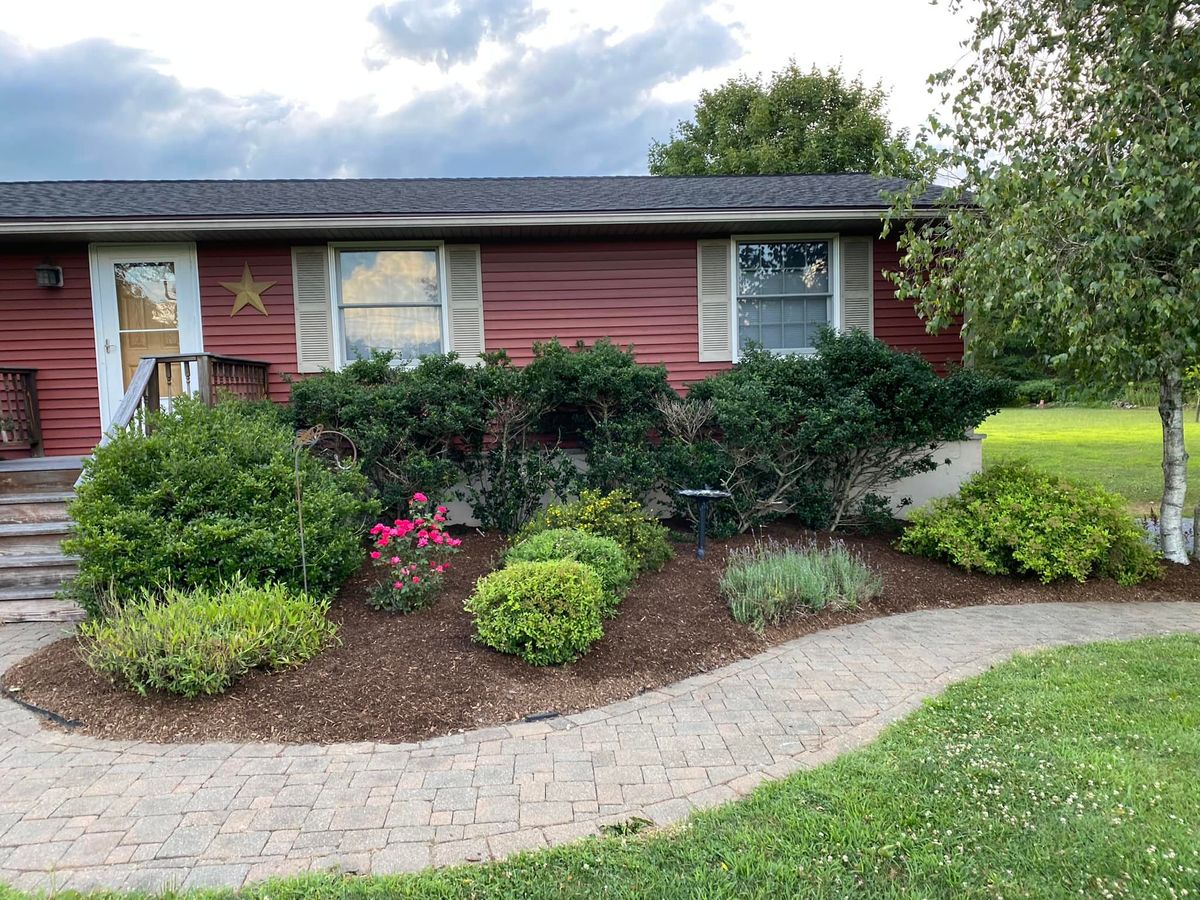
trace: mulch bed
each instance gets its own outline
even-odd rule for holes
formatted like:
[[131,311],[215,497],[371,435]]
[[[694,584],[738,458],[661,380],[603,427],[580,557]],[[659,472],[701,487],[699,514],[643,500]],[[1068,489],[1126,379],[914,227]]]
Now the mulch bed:
[[[505,544],[497,535],[467,534],[439,599],[432,608],[405,616],[373,611],[362,601],[370,575],[367,569],[345,584],[330,613],[340,624],[340,643],[305,665],[278,673],[252,673],[220,697],[189,700],[163,695],[141,698],[113,687],[82,664],[71,637],[45,647],[5,673],[2,683],[24,700],[81,723],[77,730],[102,737],[154,741],[406,742],[501,723],[544,712],[571,713],[623,699],[754,654],[774,644],[836,625],[917,609],[1055,601],[1122,601],[1195,600],[1200,598],[1200,567],[1169,566],[1163,579],[1130,589],[1108,581],[1046,586],[1027,580],[974,575],[892,551],[887,537],[847,538],[846,543],[861,549],[884,578],[884,595],[870,606],[853,612],[806,614],[760,636],[731,620],[716,583],[729,549],[753,540],[747,536],[710,544],[708,560],[695,561],[687,544],[661,572],[641,576],[603,637],[583,659],[564,667],[535,668],[471,642],[471,622],[461,608],[476,579],[494,568]],[[779,523],[765,533],[784,540],[809,537],[802,529]]]

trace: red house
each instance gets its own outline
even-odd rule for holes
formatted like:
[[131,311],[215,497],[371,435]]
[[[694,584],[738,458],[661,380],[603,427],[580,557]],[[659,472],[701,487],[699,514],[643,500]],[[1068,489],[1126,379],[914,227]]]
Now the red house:
[[[895,241],[880,238],[882,193],[903,183],[859,174],[795,176],[511,178],[380,180],[41,182],[0,184],[0,461],[0,492],[21,501],[0,502],[0,599],[30,595],[29,580],[6,576],[4,559],[39,549],[52,558],[63,529],[60,505],[36,506],[29,494],[65,494],[85,456],[108,428],[125,423],[138,403],[184,389],[228,388],[287,400],[286,375],[336,368],[373,348],[389,348],[410,356],[453,350],[466,360],[503,347],[517,363],[529,359],[533,341],[609,338],[635,347],[639,359],[665,363],[677,388],[731,364],[748,340],[782,352],[807,352],[820,327],[863,328],[898,348],[919,351],[938,368],[962,357],[958,334],[931,335],[882,274],[898,260]],[[43,534],[30,535],[29,520],[40,518]]]

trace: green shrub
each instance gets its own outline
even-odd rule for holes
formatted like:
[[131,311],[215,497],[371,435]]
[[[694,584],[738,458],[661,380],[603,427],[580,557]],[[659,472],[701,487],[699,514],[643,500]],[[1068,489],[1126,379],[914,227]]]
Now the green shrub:
[[335,634],[336,626],[326,618],[326,605],[278,584],[255,586],[239,577],[225,585],[188,591],[170,588],[160,597],[147,591],[104,619],[84,622],[80,629],[83,658],[91,669],[144,696],[151,689],[190,697],[223,693],[238,678],[253,669],[277,670],[310,660]]
[[659,477],[659,457],[647,437],[660,425],[659,403],[662,398],[674,396],[665,365],[637,363],[633,347],[622,347],[602,338],[589,346],[580,341],[568,348],[555,340],[534,344],[532,361],[523,370],[529,396],[537,397],[544,410],[540,427],[544,432],[577,444],[585,452],[587,468],[580,476],[580,484],[601,491],[623,489],[640,498],[656,487]]
[[914,513],[897,546],[904,552],[945,560],[963,568],[993,574],[1035,574],[1044,584],[1065,577],[1082,582],[1091,576],[1110,577],[1124,585],[1134,584],[1159,574],[1160,566],[1142,530],[1124,508],[1124,499],[1094,484],[1059,477],[1036,469],[1022,460],[994,465],[965,483],[957,496],[937,500]]
[[[191,398],[176,398],[172,412],[151,414],[152,432],[147,438],[130,430],[117,434],[84,464],[85,477],[69,510],[76,527],[63,547],[80,558],[78,577],[67,590],[92,616],[102,614],[104,606],[171,585],[183,589],[216,585],[242,573],[253,583],[280,582],[300,591],[303,581],[295,496],[293,433],[274,407],[227,401],[210,408]],[[333,471],[306,452],[300,453],[309,589],[316,596],[330,595],[361,562],[361,537],[375,505],[363,499],[368,484],[357,470]]]
[[574,529],[604,536],[613,540],[624,550],[636,572],[655,571],[662,568],[673,554],[667,529],[624,491],[614,491],[607,494],[585,488],[574,502],[551,505],[543,511],[519,533],[518,539],[522,540],[542,531],[561,528]]
[[599,576],[607,598],[605,614],[611,615],[628,589],[633,577],[632,567],[629,558],[619,544],[610,538],[576,529],[559,528],[535,533],[508,551],[505,559],[508,564],[533,561],[574,560],[590,566]]
[[1015,385],[1014,394],[1015,401],[1020,405],[1035,405],[1043,401],[1050,403],[1058,399],[1061,391],[1057,382],[1052,379],[1045,378],[1021,382]]
[[851,551],[842,543],[834,542],[825,547],[810,544],[802,546],[767,541],[731,551],[728,563],[720,581],[720,589],[729,604],[733,619],[761,631],[768,624],[777,625],[795,611],[818,611],[825,608],[837,610],[851,609],[878,596],[882,589],[882,580],[864,561],[859,554]]
[[369,358],[356,360],[337,372],[328,372],[293,383],[291,390],[293,424],[297,429],[320,425],[345,433],[356,445],[364,472],[377,489],[384,508],[398,515],[407,511],[407,499],[420,490],[442,497],[464,477],[466,459],[480,448],[487,429],[487,407],[478,384],[478,373],[451,354],[423,357],[416,366],[399,366],[391,353],[376,352]]
[[574,660],[603,636],[601,618],[605,603],[604,589],[599,576],[591,567],[573,560],[516,562],[479,580],[464,607],[473,616],[477,641],[502,652],[516,655],[534,665],[560,664]]
[[[732,499],[714,506],[714,533],[741,532],[784,515],[795,515],[811,527],[860,527],[880,521],[882,489],[894,481],[937,468],[936,446],[960,438],[1005,402],[1010,385],[963,369],[941,378],[920,355],[900,352],[860,332],[840,334],[827,330],[818,339],[815,356],[782,356],[761,351],[746,352],[735,366],[693,385],[686,400],[664,403],[664,470],[669,491],[706,485],[730,491]],[[676,512],[694,519],[694,505],[679,501]]]

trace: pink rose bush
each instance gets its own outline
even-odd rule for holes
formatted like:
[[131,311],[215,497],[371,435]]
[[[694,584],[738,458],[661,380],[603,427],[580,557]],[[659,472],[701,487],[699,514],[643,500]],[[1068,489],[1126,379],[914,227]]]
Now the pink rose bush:
[[431,605],[440,589],[445,573],[450,568],[449,557],[458,551],[462,541],[445,532],[447,507],[434,505],[425,494],[418,492],[413,495],[409,510],[410,518],[395,520],[393,524],[378,523],[369,530],[374,545],[368,554],[375,567],[385,573],[370,593],[368,601],[373,608],[402,612],[413,611]]

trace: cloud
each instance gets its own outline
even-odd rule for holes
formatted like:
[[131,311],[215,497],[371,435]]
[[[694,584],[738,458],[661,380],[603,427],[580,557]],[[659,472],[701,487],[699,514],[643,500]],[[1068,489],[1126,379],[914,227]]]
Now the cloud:
[[399,109],[383,113],[370,100],[350,101],[324,117],[296,102],[268,94],[241,97],[189,88],[156,70],[149,54],[100,39],[32,52],[0,35],[0,112],[6,124],[0,131],[0,179],[65,178],[289,177],[586,174],[645,172],[647,146],[690,112],[690,104],[664,103],[652,94],[657,85],[737,60],[743,51],[729,29],[682,0],[668,5],[648,29],[616,41],[608,30],[590,30],[554,47],[531,48],[518,44],[482,78],[482,94],[453,85],[419,94]]
[[540,24],[546,17],[545,11],[535,11],[530,0],[401,0],[395,3],[374,7],[367,18],[378,29],[383,50],[391,56],[423,62],[434,62],[444,71],[454,64],[474,61],[483,41],[513,42],[521,35]]

